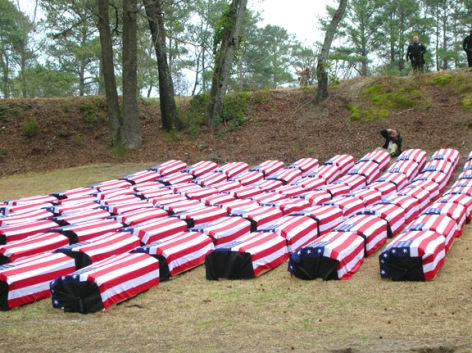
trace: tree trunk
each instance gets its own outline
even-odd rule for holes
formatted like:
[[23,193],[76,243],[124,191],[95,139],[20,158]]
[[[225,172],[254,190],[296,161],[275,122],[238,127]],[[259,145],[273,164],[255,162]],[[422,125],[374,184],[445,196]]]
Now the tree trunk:
[[224,99],[226,93],[228,81],[231,73],[231,69],[234,59],[236,51],[239,46],[240,37],[243,25],[243,20],[245,16],[247,4],[247,0],[233,0],[231,5],[230,16],[224,21],[229,24],[227,30],[223,34],[219,50],[216,54],[214,70],[210,95],[210,101],[207,114],[207,125],[210,127],[216,127],[219,123],[223,111]]
[[315,98],[315,102],[318,103],[320,102],[328,97],[328,74],[326,68],[326,64],[328,57],[330,48],[339,23],[341,20],[345,12],[348,0],[340,0],[340,4],[333,17],[330,23],[326,32],[324,41],[318,61],[317,68],[317,75],[318,85],[317,94]]
[[166,36],[164,22],[164,13],[163,13],[160,0],[143,0],[148,20],[154,46],[156,53],[159,78],[159,91],[162,127],[168,131],[172,129],[182,129],[182,124],[178,117],[175,101],[174,87],[167,58]]
[[137,15],[138,9],[137,4],[137,0],[125,0],[123,4],[123,47],[122,51],[123,69],[123,118],[121,130],[121,136],[123,145],[128,148],[132,149],[138,147],[142,144],[137,96]]
[[97,24],[100,35],[101,49],[101,59],[104,81],[107,106],[109,121],[112,144],[115,145],[120,141],[120,129],[122,121],[120,111],[113,62],[113,53],[108,9],[109,1],[107,0],[97,0],[98,12],[98,24]]

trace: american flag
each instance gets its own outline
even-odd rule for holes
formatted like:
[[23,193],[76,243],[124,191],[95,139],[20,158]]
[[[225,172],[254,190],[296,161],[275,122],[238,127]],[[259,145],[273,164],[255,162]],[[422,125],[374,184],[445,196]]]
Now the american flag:
[[198,177],[210,172],[214,171],[218,166],[215,162],[211,161],[201,161],[191,166],[190,166],[180,172],[191,174],[195,177]]
[[324,164],[313,170],[308,173],[305,177],[316,177],[324,179],[326,184],[331,183],[338,179],[339,177],[343,175],[343,173],[341,173],[341,169],[339,166],[332,164]]
[[345,196],[350,195],[351,195],[356,197],[360,199],[364,202],[364,207],[368,207],[382,200],[382,196],[381,192],[373,189],[369,189],[365,188],[363,189],[355,190]]
[[441,235],[432,231],[409,231],[403,233],[391,242],[379,256],[380,268],[380,274],[382,278],[391,278],[394,280],[401,280],[424,281],[434,279],[445,260],[445,238]]
[[324,190],[330,193],[332,198],[336,197],[341,195],[350,193],[351,191],[350,187],[346,185],[329,183],[317,189],[318,190]]
[[44,209],[40,209],[38,210],[34,210],[23,213],[17,215],[7,216],[0,216],[0,227],[6,227],[16,225],[16,224],[47,219],[53,217],[53,213],[51,211]]
[[151,168],[150,169],[150,170],[155,171],[161,175],[164,176],[178,172],[182,171],[183,170],[187,167],[186,163],[183,162],[179,160],[170,160],[163,163],[155,166]]
[[421,211],[422,211],[431,204],[433,200],[431,197],[432,197],[429,192],[421,188],[406,188],[401,191],[402,192],[397,193],[398,196],[411,196],[417,199],[418,201],[418,207],[421,213]]
[[285,185],[290,183],[302,177],[302,172],[300,169],[296,168],[288,168],[286,169],[282,169],[274,173],[265,179],[270,180],[280,180]]
[[15,225],[0,228],[0,245],[8,244],[12,242],[22,240],[30,236],[56,228],[58,225],[57,223],[51,220],[37,220],[23,223],[13,224]]
[[52,230],[63,234],[69,238],[71,243],[87,241],[93,238],[101,235],[111,231],[116,231],[124,226],[122,224],[112,219],[99,219],[66,226],[55,228]]
[[109,218],[111,216],[109,212],[100,208],[96,208],[98,209],[93,209],[68,213],[61,215],[62,216],[51,218],[60,225],[66,225],[75,224],[92,220]]
[[[159,264],[158,260],[146,254],[130,253],[123,253],[98,262],[93,265],[69,274],[57,277],[50,285],[53,307],[64,309],[67,313],[72,311],[86,313],[94,312],[108,308],[112,305],[137,295],[159,284]],[[82,289],[88,287],[88,292]],[[71,296],[76,300],[70,300]],[[90,285],[85,286],[86,282]]]
[[412,196],[407,195],[401,196],[395,195],[388,199],[383,201],[382,204],[390,204],[398,206],[404,209],[405,213],[405,223],[407,224],[410,222],[420,214],[419,203],[417,199]]
[[214,171],[210,171],[205,174],[200,175],[190,182],[203,186],[207,186],[217,184],[221,182],[223,182],[227,180],[227,176],[225,174],[221,173],[217,173],[213,170]]
[[407,177],[409,182],[410,182],[416,177],[420,170],[419,167],[420,167],[418,163],[413,161],[398,160],[398,159],[387,169],[386,173],[399,173],[403,174]]
[[318,222],[318,230],[320,236],[329,232],[335,228],[338,225],[343,222],[343,217],[342,212],[339,208],[332,206],[314,206],[304,210],[300,212],[296,212],[289,215],[290,216],[296,216],[301,215],[310,217],[314,219]]
[[397,235],[400,231],[406,225],[405,218],[405,210],[399,206],[387,203],[379,202],[371,207],[359,212],[359,214],[374,215],[387,221],[388,227],[388,237],[393,237]]
[[367,161],[363,162],[357,162],[347,173],[347,175],[362,175],[366,177],[366,181],[368,185],[379,177],[381,172],[380,170],[380,166],[376,162],[370,161]]
[[374,181],[367,186],[366,189],[373,190],[380,192],[382,196],[382,199],[387,199],[392,196],[397,192],[396,185],[395,183],[388,181]]
[[320,177],[303,177],[291,183],[291,185],[296,185],[301,186],[308,191],[311,191],[326,184],[326,180]]
[[364,188],[367,184],[367,178],[363,175],[348,175],[342,177],[334,182],[334,184],[343,184],[349,187],[350,190],[353,191]]
[[220,207],[214,206],[204,206],[206,207],[194,209],[175,215],[179,218],[185,221],[189,224],[189,227],[203,223],[213,222],[223,217],[228,215],[228,212],[224,209]]
[[0,264],[17,261],[18,259],[45,252],[50,252],[58,248],[69,244],[69,239],[60,233],[39,233],[28,237],[23,240],[0,246]]
[[342,154],[340,155],[336,155],[331,158],[324,163],[324,165],[333,165],[339,167],[340,175],[341,176],[347,173],[348,169],[349,170],[354,166],[355,162],[354,157],[350,155],[346,154]]
[[274,232],[286,239],[287,243],[287,247],[289,254],[294,252],[313,241],[319,236],[318,229],[318,222],[312,218],[305,216],[292,216],[290,217],[284,217],[271,226],[265,227],[262,231]]
[[76,259],[76,268],[79,269],[88,265],[115,255],[133,250],[141,245],[140,240],[138,237],[126,232],[109,232],[85,242],[82,242],[62,247],[55,250],[55,252],[60,252],[70,256]]
[[257,171],[261,172],[264,176],[264,178],[268,178],[269,177],[273,174],[280,170],[284,167],[284,163],[282,161],[276,160],[268,160],[263,162],[257,166],[250,169],[252,171]]
[[436,202],[441,203],[456,203],[462,205],[466,208],[466,217],[470,220],[472,220],[472,197],[464,194],[452,194],[450,195],[446,195],[437,200]]
[[407,186],[409,182],[407,177],[405,174],[401,173],[387,173],[389,172],[385,173],[375,181],[380,182],[384,182],[388,181],[394,183],[397,191],[401,191],[403,188]]
[[193,199],[200,200],[206,197],[218,194],[218,190],[212,187],[204,187],[198,190],[193,190],[187,191],[183,194],[189,199]]
[[236,216],[243,217],[249,220],[252,224],[252,231],[256,231],[260,227],[275,221],[283,217],[283,212],[275,207],[265,206],[257,206],[252,208],[244,209],[240,209],[234,210],[230,212],[230,216]]
[[134,252],[143,252],[155,256],[165,263],[160,266],[167,265],[169,273],[171,277],[200,265],[204,262],[206,256],[214,250],[214,245],[210,237],[200,232],[190,231],[180,232],[150,244],[142,249],[137,248]]
[[453,203],[446,203],[436,202],[432,204],[432,205],[422,212],[422,215],[445,215],[455,220],[457,224],[459,230],[456,236],[460,236],[462,232],[462,228],[463,228],[466,222],[466,210],[465,206],[459,204]]
[[42,253],[37,255],[27,257],[6,265],[0,266],[0,282],[3,282],[2,287],[6,289],[6,293],[0,297],[0,309],[6,310],[42,299],[50,297],[49,282],[59,277],[71,273],[76,270],[74,261],[71,257],[61,254]]
[[356,197],[346,197],[338,196],[329,201],[322,204],[324,205],[333,206],[342,209],[343,219],[347,219],[361,211],[365,209],[365,206],[363,201]]
[[368,153],[361,158],[358,162],[372,161],[378,164],[381,171],[385,170],[389,164],[390,162],[390,156],[388,152],[384,150],[376,150],[378,151],[373,151]]
[[215,169],[214,172],[223,173],[227,178],[231,178],[248,170],[249,168],[248,164],[245,162],[230,162],[220,167]]
[[427,153],[424,150],[420,149],[410,149],[403,151],[400,156],[398,156],[396,161],[412,161],[418,163],[419,170],[420,169],[422,169],[426,162]]
[[346,232],[351,232],[357,234],[363,238],[365,243],[365,256],[370,256],[377,251],[380,247],[386,243],[388,232],[387,222],[382,218],[372,215],[357,215],[347,220],[335,228],[333,231]]
[[426,171],[418,174],[413,180],[413,182],[416,181],[433,181],[437,183],[439,187],[440,192],[442,192],[445,188],[449,182],[451,177],[444,173],[440,171]]
[[445,249],[446,253],[449,251],[456,236],[459,234],[460,230],[455,220],[445,215],[421,215],[410,223],[406,228],[405,231],[424,231],[428,230],[433,231],[444,236],[445,240]]
[[261,172],[257,170],[250,170],[228,179],[230,181],[236,181],[242,185],[248,185],[256,183],[262,181],[264,178],[264,174]]
[[[331,279],[337,279],[342,280],[349,279],[360,267],[364,260],[364,241],[361,237],[354,233],[344,232],[329,232],[291,255],[289,262],[288,269],[294,276],[309,279],[321,278],[326,280]],[[315,261],[305,260],[314,258],[319,259]]]
[[120,215],[116,216],[116,220],[126,226],[132,226],[148,222],[150,221],[168,216],[168,212],[162,209],[152,207],[154,208],[146,208],[134,210]]
[[[209,268],[210,260],[206,260],[207,272],[207,278],[216,279],[210,277],[208,273],[211,272],[224,275],[217,277],[224,277],[225,273],[235,273],[230,269],[234,264],[231,260],[231,253],[245,253],[250,255],[250,262],[252,269],[252,277],[256,277],[278,266],[287,260],[288,256],[286,240],[278,234],[269,232],[255,232],[247,235],[232,243],[226,244],[214,252],[216,256],[220,256],[219,268]],[[213,254],[208,255],[211,258]]]
[[163,176],[154,170],[145,170],[143,171],[137,172],[126,176],[120,179],[126,180],[132,183],[133,185],[138,184],[149,181],[153,181]]
[[133,233],[135,235],[140,239],[143,244],[149,244],[164,238],[182,231],[186,230],[188,227],[186,222],[177,218],[165,217],[160,219],[147,223],[141,225],[134,228]]
[[211,223],[199,225],[193,229],[196,231],[199,231],[211,237],[216,247],[221,246],[227,246],[225,245],[240,238],[245,235],[249,234],[251,231],[251,222],[243,217],[223,217]]
[[298,169],[303,173],[319,166],[319,162],[318,159],[314,158],[302,158],[288,166],[287,169]]
[[438,197],[440,193],[439,186],[439,184],[431,180],[419,180],[413,182],[406,187],[409,188],[416,188],[418,187],[422,188],[430,193],[430,200],[436,200]]
[[191,173],[177,172],[176,173],[170,174],[156,180],[158,181],[164,185],[168,186],[169,185],[173,185],[178,183],[182,183],[189,182],[194,179],[194,177]]
[[116,179],[112,180],[111,180],[100,183],[99,184],[91,185],[93,188],[99,191],[103,191],[111,189],[124,188],[129,187],[132,185],[129,181],[125,180]]

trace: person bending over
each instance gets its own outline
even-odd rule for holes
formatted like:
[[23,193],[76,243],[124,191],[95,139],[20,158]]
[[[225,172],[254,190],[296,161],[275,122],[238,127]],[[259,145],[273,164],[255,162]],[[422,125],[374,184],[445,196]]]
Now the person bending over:
[[402,152],[401,148],[402,144],[402,138],[398,129],[385,129],[381,130],[380,134],[384,137],[386,141],[382,147],[383,148],[388,151],[391,157],[395,157],[399,156]]

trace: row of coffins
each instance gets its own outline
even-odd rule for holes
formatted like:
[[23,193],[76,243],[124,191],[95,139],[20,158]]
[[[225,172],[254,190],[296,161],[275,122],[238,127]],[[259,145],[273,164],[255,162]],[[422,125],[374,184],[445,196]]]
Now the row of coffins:
[[[428,208],[431,203],[437,199],[448,183],[457,166],[459,158],[457,151],[450,149],[442,149],[433,154],[429,162],[414,160],[418,151],[406,150],[387,171],[381,179],[388,178],[390,174],[401,173],[406,174],[411,183],[394,193],[384,192],[382,201],[377,202],[363,210],[357,211],[355,216],[345,221],[331,232],[318,238],[312,243],[292,255],[289,262],[289,272],[297,277],[305,279],[348,279],[360,268],[365,256],[371,255],[383,245],[389,238],[394,237],[403,229],[410,237],[420,232],[423,237],[434,233],[436,237],[431,237],[431,242],[442,236],[444,250],[448,251],[455,237],[461,234],[461,230],[467,217],[470,219],[471,215],[465,211],[463,217],[459,216],[452,220],[447,214],[458,207],[445,206]],[[406,252],[403,232],[401,237],[396,238],[381,255],[381,277],[399,280],[432,280],[444,261],[436,261],[435,271],[425,275],[429,256],[418,256],[416,251]],[[470,189],[464,181],[468,172],[464,171],[459,177],[458,182],[437,202],[441,205],[448,203],[467,203],[470,196]],[[420,248],[428,246],[424,240]],[[417,168],[411,168],[412,163],[416,164]],[[432,232],[425,235],[427,231]]]
[[[52,291],[54,305],[84,312],[94,311],[98,307],[104,308],[148,288],[154,281],[139,282],[147,276],[137,271],[135,278],[131,276],[123,265],[122,254],[141,253],[140,258],[153,257],[159,268],[159,279],[165,279],[202,263],[208,253],[213,251],[215,245],[231,241],[281,217],[291,209],[300,209],[300,202],[290,205],[264,206],[254,200],[260,196],[266,196],[265,201],[275,200],[274,195],[287,196],[300,193],[291,182],[301,179],[305,185],[316,177],[304,177],[318,168],[318,160],[306,157],[285,169],[281,161],[268,161],[250,170],[246,163],[230,163],[218,169],[215,163],[204,161],[188,168],[182,161],[171,161],[124,178],[50,195],[42,195],[10,201],[1,205],[0,230],[0,260],[4,265],[0,267],[0,308],[7,309],[47,297]],[[337,178],[340,173],[334,166],[321,169],[318,174],[320,180],[310,184],[312,188]],[[189,228],[217,220],[232,233],[227,238],[219,224],[205,232],[194,231]],[[354,159],[349,156],[337,156],[329,162],[345,160],[344,165]],[[279,262],[273,261],[273,267],[286,259],[286,249]],[[104,300],[94,306],[88,305],[100,297]],[[229,219],[239,224],[222,224]],[[137,257],[133,254],[127,261],[134,262]],[[94,270],[104,275],[99,277]],[[262,272],[255,268],[257,274]]]
[[[337,156],[326,162],[314,171],[308,174],[306,178],[316,178],[323,172],[329,171],[330,178],[323,178],[326,183],[318,186],[312,190],[290,195],[289,199],[284,201],[289,203],[298,200],[308,201],[308,206],[287,213],[277,219],[256,228],[254,232],[231,243],[217,247],[214,252],[208,254],[205,260],[206,274],[207,279],[214,280],[221,278],[232,279],[253,278],[286,260],[288,256],[330,230],[341,222],[355,210],[364,208],[364,202],[369,203],[377,196],[380,200],[380,192],[361,192],[362,188],[380,175],[382,169],[386,168],[390,161],[390,156],[384,151],[377,151],[368,154],[355,163],[351,156]],[[281,252],[274,259],[272,253],[258,244],[268,243],[269,238],[272,243],[273,249],[277,249]],[[310,181],[303,178],[296,180],[297,186]],[[354,197],[352,193],[359,193],[360,197]]]
[[[24,304],[49,295],[49,288],[43,289],[52,279],[53,306],[73,311],[91,312],[125,299],[158,283],[139,271],[129,275],[118,255],[139,253],[142,257],[128,256],[126,262],[139,264],[146,256],[157,260],[159,279],[165,279],[205,262],[208,278],[253,278],[285,261],[288,256],[348,218],[365,206],[370,205],[390,194],[391,184],[403,187],[407,184],[401,168],[393,169],[382,177],[378,177],[389,162],[389,155],[376,150],[355,163],[350,155],[336,156],[319,167],[317,160],[312,158],[303,159],[284,169],[280,161],[268,161],[249,171],[246,163],[230,163],[215,170],[213,162],[202,162],[188,168],[178,160],[124,178],[56,194],[11,201],[3,207],[4,217],[0,217],[0,239],[6,244],[0,249],[7,265],[0,269],[3,286],[0,296],[0,306],[5,309]],[[55,266],[62,263],[56,258],[47,258],[33,266],[37,278],[29,278],[28,271],[21,269],[23,257],[53,250],[69,263],[73,260],[75,268],[66,267],[58,279]],[[416,150],[403,158],[415,158],[423,152]],[[34,280],[46,278],[41,291]],[[17,289],[21,295],[9,295]],[[387,232],[391,232],[390,222],[387,222]],[[9,276],[14,272],[21,277]],[[26,222],[29,216],[34,221]]]
[[[437,199],[404,229],[399,236],[392,241],[379,256],[380,268],[380,274],[382,278],[390,278],[394,280],[407,280],[422,281],[434,279],[438,272],[445,262],[446,255],[450,250],[455,238],[461,235],[464,225],[472,219],[472,152],[455,182],[443,196]],[[449,165],[446,161],[453,162],[452,169],[455,161],[448,154],[432,156],[442,164]],[[446,167],[444,174],[449,174]],[[442,182],[442,176],[438,177]]]

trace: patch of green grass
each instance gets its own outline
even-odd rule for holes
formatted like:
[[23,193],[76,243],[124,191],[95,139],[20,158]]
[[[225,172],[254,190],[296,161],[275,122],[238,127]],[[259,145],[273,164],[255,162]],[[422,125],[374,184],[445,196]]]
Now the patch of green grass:
[[251,104],[259,104],[267,101],[270,97],[270,90],[267,88],[259,91],[253,92],[251,94],[250,100]]
[[438,75],[433,75],[431,79],[431,83],[438,86],[443,87],[450,84],[453,80],[453,76],[449,74],[436,74]]
[[76,135],[75,135],[72,141],[72,142],[74,145],[79,147],[84,145],[84,137],[80,134]]
[[350,121],[352,122],[365,120],[370,121],[376,121],[385,119],[390,117],[391,113],[397,109],[408,108],[414,108],[420,105],[425,99],[421,93],[420,89],[411,84],[406,85],[400,80],[392,77],[388,80],[379,80],[371,85],[362,90],[359,96],[363,100],[363,104],[348,104],[347,108],[350,113]]
[[170,143],[174,143],[178,141],[182,141],[183,139],[182,135],[179,132],[175,126],[172,126],[172,127],[168,133],[166,139],[167,142]]
[[461,106],[464,112],[468,112],[471,111],[472,107],[472,97],[465,97],[461,102]]
[[23,123],[23,130],[26,136],[31,138],[32,137],[38,134],[39,124],[37,120],[33,118],[30,118]]
[[363,115],[361,109],[358,105],[353,104],[349,104],[347,107],[347,108],[350,113],[350,121],[353,122],[362,120]]
[[124,145],[120,143],[113,145],[113,154],[118,160],[126,158],[129,154],[129,149]]
[[95,125],[101,122],[106,122],[107,119],[103,112],[104,112],[104,106],[105,102],[102,100],[95,99],[93,100],[88,100],[78,106],[79,111],[83,113],[83,118],[88,124]]
[[449,86],[455,90],[461,95],[469,94],[472,90],[472,82],[468,77],[443,73],[441,74],[436,74],[431,77],[430,84],[435,86],[444,87]]

